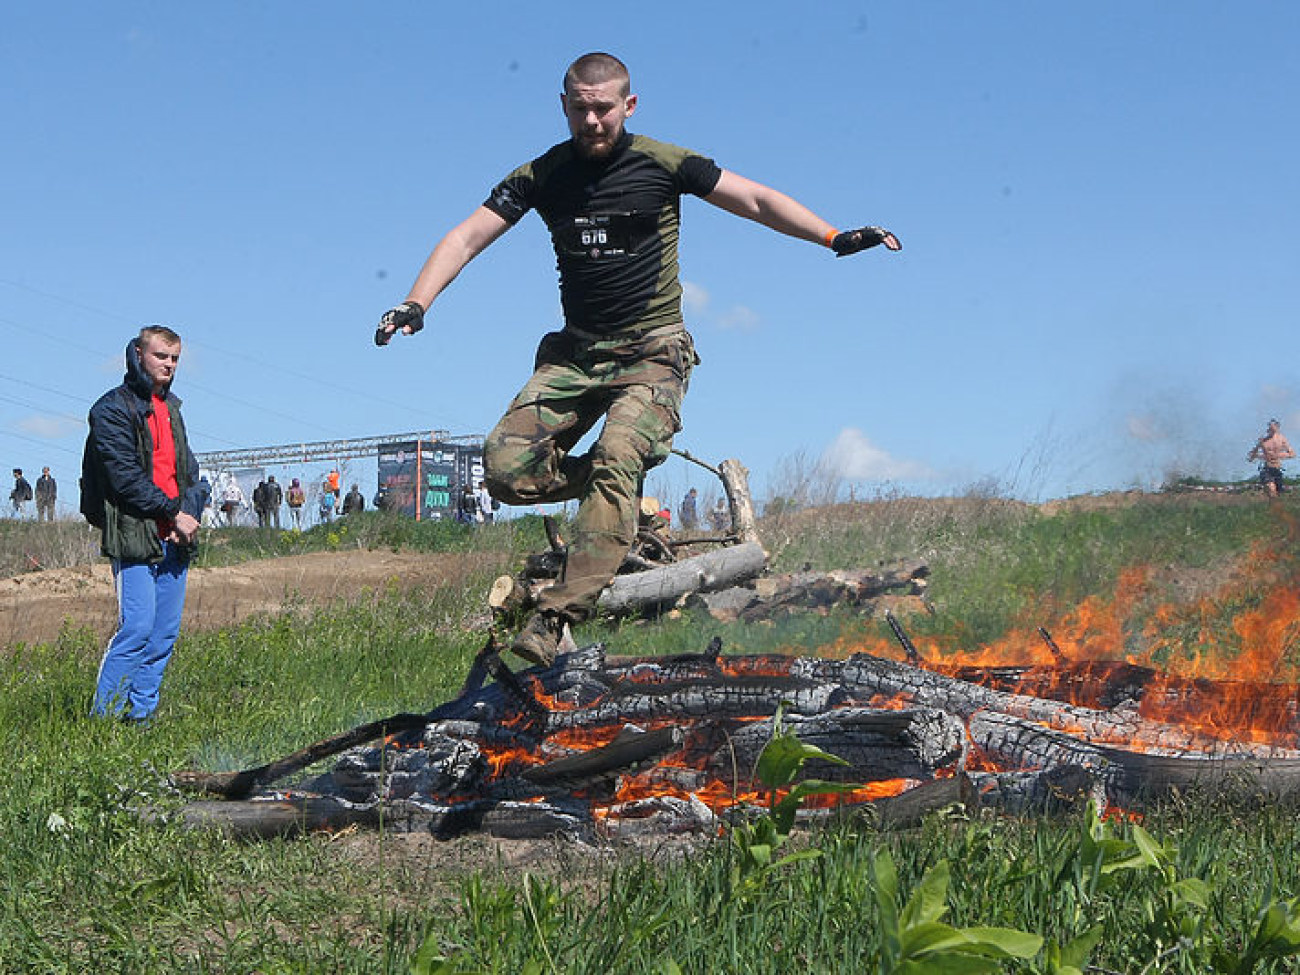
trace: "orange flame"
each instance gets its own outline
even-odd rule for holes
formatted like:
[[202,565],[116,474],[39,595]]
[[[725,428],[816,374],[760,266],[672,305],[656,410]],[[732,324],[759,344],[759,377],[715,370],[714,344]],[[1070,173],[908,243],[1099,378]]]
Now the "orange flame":
[[[1297,523],[1284,513],[1278,541],[1258,546],[1211,582],[1206,572],[1188,582],[1150,565],[1131,565],[1119,573],[1112,590],[1064,609],[1040,599],[1004,637],[984,645],[963,646],[961,636],[913,636],[922,667],[1018,693],[1031,693],[1090,708],[1106,708],[1132,694],[1143,719],[1174,724],[1221,741],[1272,743],[1300,749],[1300,559],[1296,555]],[[653,770],[620,778],[614,799],[597,801],[596,816],[605,816],[610,807],[655,797],[696,798],[717,813],[738,804],[767,805],[773,795],[715,777],[701,784],[686,756],[707,754],[689,728],[685,745]],[[530,765],[609,744],[622,730],[617,726],[553,733],[536,755],[520,749],[493,749],[489,757],[494,774],[509,774]],[[878,630],[848,634],[820,652],[823,657],[842,658],[859,652],[900,661],[904,655],[895,641]],[[729,678],[787,676],[794,658],[789,654],[720,657],[717,670]],[[898,795],[917,783],[902,779],[873,783],[851,793],[811,797],[805,804],[816,809]],[[534,698],[554,713],[580,707],[548,695],[536,678],[530,678]],[[998,767],[975,748],[967,755],[966,769],[996,771]],[[877,708],[910,707],[907,697],[882,697],[870,703]],[[657,667],[627,673],[629,682],[655,682]],[[1111,806],[1106,816],[1136,818],[1124,810]],[[1142,742],[1122,742],[1125,748],[1141,749]],[[667,722],[641,723],[649,730]]]

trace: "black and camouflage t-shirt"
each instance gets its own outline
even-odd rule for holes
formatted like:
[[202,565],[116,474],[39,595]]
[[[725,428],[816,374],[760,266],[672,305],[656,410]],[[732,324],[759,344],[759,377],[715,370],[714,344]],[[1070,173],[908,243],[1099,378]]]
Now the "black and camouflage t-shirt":
[[512,224],[534,207],[548,226],[557,258],[562,303],[567,324],[592,334],[607,335],[626,330],[641,330],[681,321],[681,288],[678,278],[678,244],[681,194],[705,196],[714,190],[722,172],[713,160],[681,148],[625,132],[608,157],[598,160],[585,159],[568,140],[514,171],[494,189],[484,205]]

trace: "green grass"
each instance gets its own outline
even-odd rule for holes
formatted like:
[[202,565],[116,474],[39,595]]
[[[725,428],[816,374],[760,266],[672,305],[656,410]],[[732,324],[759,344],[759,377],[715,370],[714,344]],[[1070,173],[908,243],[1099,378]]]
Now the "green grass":
[[[1168,808],[1147,823],[1154,834],[1176,837],[1167,871],[1132,869],[1126,883],[1111,886],[1090,877],[1080,853],[1081,820],[932,817],[922,829],[902,834],[881,834],[859,824],[828,829],[811,838],[819,855],[768,875],[757,897],[736,897],[728,847],[721,843],[697,857],[669,867],[631,860],[585,883],[533,877],[493,884],[473,875],[461,885],[458,913],[432,922],[428,937],[459,971],[520,972],[531,962],[546,970],[576,973],[670,971],[669,961],[687,972],[766,973],[879,971],[886,929],[876,913],[875,860],[886,851],[897,864],[902,890],[914,889],[926,871],[943,860],[952,872],[947,921],[958,927],[997,926],[1029,930],[1061,945],[1097,925],[1105,933],[1091,960],[1100,972],[1204,972],[1214,948],[1231,955],[1251,933],[1262,894],[1293,884],[1300,834],[1291,809],[1256,810],[1246,821],[1232,811]],[[1190,878],[1203,881],[1211,891],[1205,911],[1158,913],[1175,882]],[[1177,923],[1189,916],[1202,922],[1198,938],[1180,945]],[[1131,827],[1115,826],[1108,831],[1118,841],[1131,840]],[[1164,963],[1147,968],[1162,953]]]
[[[541,518],[533,515],[488,526],[468,526],[449,521],[417,521],[383,512],[363,512],[303,531],[239,527],[202,529],[194,563],[198,568],[230,565],[252,560],[345,549],[384,549],[431,552],[446,551],[533,551],[545,548]],[[86,564],[99,558],[99,532],[80,520],[62,520],[49,523],[0,519],[0,579],[31,572]]]
[[453,695],[482,636],[456,624],[473,609],[463,591],[388,598],[239,625],[232,629],[183,637],[169,672],[162,707],[149,731],[85,718],[100,649],[84,634],[68,633],[55,644],[19,649],[3,658],[0,741],[10,759],[0,777],[0,814],[6,898],[0,913],[0,971],[167,971],[190,965],[197,970],[253,971],[268,963],[297,965],[301,971],[366,970],[386,951],[383,932],[390,921],[377,894],[390,879],[332,856],[325,840],[245,846],[159,822],[145,826],[134,811],[142,806],[174,808],[180,800],[162,787],[160,773],[185,765],[224,770],[257,764],[347,727],[403,709],[422,710]]
[[202,567],[228,565],[258,559],[346,549],[384,549],[426,552],[472,551],[495,552],[539,551],[545,547],[541,517],[533,515],[488,526],[471,526],[449,521],[431,521],[417,522],[402,516],[379,512],[363,512],[300,532],[246,527],[207,529],[203,531],[195,565]]
[[[139,809],[167,812],[183,801],[164,786],[164,772],[191,765],[213,770],[237,769],[273,758],[337,731],[400,710],[425,710],[455,694],[480,643],[485,576],[464,579],[458,587],[410,594],[395,588],[326,607],[301,607],[210,633],[184,633],[164,687],[163,706],[149,730],[96,721],[85,717],[100,652],[90,632],[68,627],[56,642],[11,648],[0,656],[0,972],[882,972],[885,929],[877,905],[875,863],[888,850],[905,893],[945,861],[952,873],[945,921],[956,926],[1004,925],[1063,942],[1097,924],[1105,933],[1089,961],[1106,972],[1230,970],[1263,904],[1300,894],[1300,817],[1289,807],[1229,808],[1190,800],[1155,811],[1143,825],[1174,850],[1167,870],[1134,870],[1110,887],[1090,879],[1078,853],[1083,823],[1078,820],[935,815],[920,830],[885,834],[862,822],[800,834],[798,841],[821,855],[770,872],[742,897],[735,886],[734,850],[721,838],[683,859],[625,853],[612,859],[557,844],[519,868],[485,841],[448,844],[362,831],[292,841],[234,843],[217,834],[185,831],[167,816],[141,819]],[[1156,497],[1113,508],[1047,510],[992,499],[911,502],[905,499],[786,515],[762,526],[780,568],[868,566],[880,560],[925,557],[932,567],[936,615],[913,623],[918,633],[954,641],[994,639],[1045,607],[1111,595],[1122,572],[1136,563],[1175,576],[1240,561],[1254,548],[1274,580],[1295,578],[1293,540],[1261,557],[1261,541],[1291,538],[1295,507],[1224,503],[1200,496]],[[384,523],[381,517],[282,538],[252,529],[229,532],[224,545],[209,544],[208,565],[347,545],[428,550],[538,551],[545,543],[536,519],[471,531],[457,525]],[[721,624],[692,615],[656,623],[581,627],[580,640],[605,639],[619,654],[701,650],[715,634],[729,651],[813,653],[855,627],[878,625],[844,613],[790,618],[777,624]],[[1196,878],[1210,891],[1197,934],[1182,944],[1168,934],[1176,881]],[[1252,576],[1222,600],[1224,613],[1251,601],[1269,581]],[[1296,971],[1293,960],[1264,963],[1256,971]],[[1131,841],[1130,826],[1113,826],[1116,842]],[[1048,971],[1043,959],[1008,969]]]

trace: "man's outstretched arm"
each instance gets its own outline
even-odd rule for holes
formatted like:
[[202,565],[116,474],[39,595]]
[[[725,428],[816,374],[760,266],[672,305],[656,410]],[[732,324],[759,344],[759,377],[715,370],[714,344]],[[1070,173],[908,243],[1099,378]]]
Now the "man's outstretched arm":
[[724,169],[717,185],[705,200],[729,212],[755,221],[787,235],[831,247],[840,257],[883,243],[889,250],[900,250],[901,245],[896,236],[883,228],[867,227],[842,232],[795,200],[783,193]]
[[485,207],[480,207],[443,237],[427,259],[403,303],[384,313],[375,334],[376,345],[386,345],[396,331],[411,334],[423,329],[423,316],[434,300],[458,275],[464,267],[511,226],[506,220]]

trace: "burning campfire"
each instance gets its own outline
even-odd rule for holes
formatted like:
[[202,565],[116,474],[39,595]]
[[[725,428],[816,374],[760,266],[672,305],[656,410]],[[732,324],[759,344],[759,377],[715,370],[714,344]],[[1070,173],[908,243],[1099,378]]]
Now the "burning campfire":
[[[260,836],[357,822],[431,831],[442,838],[479,830],[503,837],[537,837],[559,832],[616,839],[647,833],[716,830],[721,821],[768,803],[753,773],[780,707],[788,730],[848,763],[809,762],[806,776],[862,785],[827,802],[837,809],[870,809],[881,818],[898,822],[957,801],[1019,812],[1047,810],[1086,800],[1131,809],[1178,790],[1245,791],[1272,796],[1293,793],[1300,782],[1300,687],[1179,677],[1127,662],[1063,660],[1051,654],[1055,639],[1041,631],[1050,662],[1016,667],[923,663],[895,620],[894,626],[915,659],[905,662],[860,652],[843,659],[721,655],[719,640],[701,654],[620,659],[599,643],[561,655],[554,665],[515,674],[501,664],[491,643],[480,654],[462,695],[424,715],[404,714],[363,726],[269,765],[237,773],[182,773],[181,786],[227,798],[187,806],[186,818]],[[291,789],[272,790],[272,782],[340,751],[333,769]],[[832,814],[821,807],[804,811],[808,818]]]
[[[1300,789],[1300,684],[1276,682],[1300,642],[1300,596],[1292,578],[1279,578],[1262,598],[1240,599],[1235,578],[1212,594],[1176,605],[1152,605],[1151,569],[1124,572],[1111,599],[1089,599],[1044,627],[1027,627],[971,655],[933,641],[918,648],[886,609],[893,639],[843,641],[817,657],[723,655],[717,638],[700,654],[635,658],[612,656],[603,644],[570,648],[552,666],[515,673],[502,664],[492,639],[478,655],[460,696],[424,714],[400,714],[353,729],[264,766],[228,773],[180,772],[172,778],[183,789],[222,798],[189,803],[184,818],[256,836],[357,823],[430,830],[440,838],[480,830],[502,837],[534,837],[559,833],[617,838],[674,831],[715,831],[721,823],[770,803],[754,771],[781,711],[787,732],[844,760],[845,766],[811,760],[804,775],[861,787],[804,807],[806,819],[866,810],[882,822],[905,822],[954,801],[1016,812],[1044,811],[1084,801],[1132,810],[1178,791],[1235,792],[1274,798]],[[916,584],[926,572],[917,570],[849,580],[856,596]],[[337,755],[331,770],[286,789],[275,784]],[[1138,619],[1145,658],[1122,653]],[[834,584],[840,600],[846,579],[818,576],[815,588]],[[1215,627],[1232,631],[1233,647],[1216,646]],[[1281,562],[1262,551],[1250,564],[1267,567]]]

